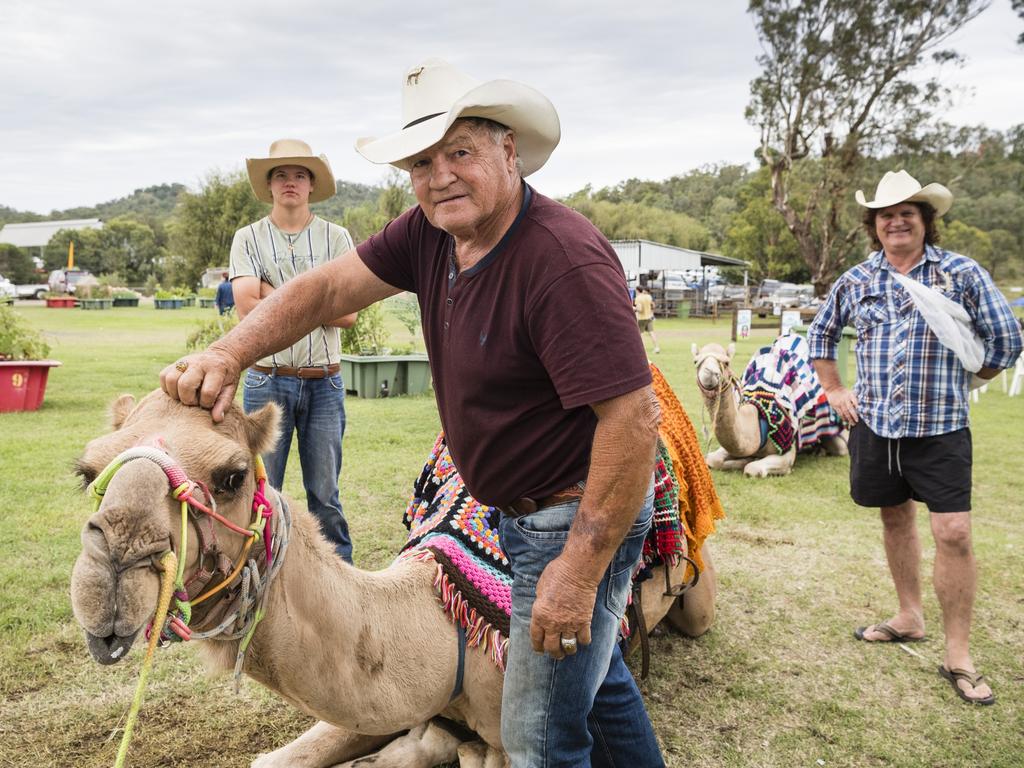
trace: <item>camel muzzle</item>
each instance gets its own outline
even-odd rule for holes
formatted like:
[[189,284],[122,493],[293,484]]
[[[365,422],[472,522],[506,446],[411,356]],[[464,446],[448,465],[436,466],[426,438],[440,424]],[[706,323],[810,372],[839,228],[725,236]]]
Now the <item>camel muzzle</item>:
[[115,634],[104,637],[100,637],[85,630],[84,632],[88,649],[94,660],[103,665],[113,665],[125,657],[138,635],[140,630],[124,636]]

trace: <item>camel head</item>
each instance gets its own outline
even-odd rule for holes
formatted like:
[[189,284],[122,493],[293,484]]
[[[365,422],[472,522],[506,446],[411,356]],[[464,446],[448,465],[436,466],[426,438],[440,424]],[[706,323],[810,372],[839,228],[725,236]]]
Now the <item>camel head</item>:
[[730,364],[735,352],[735,343],[730,343],[726,349],[715,343],[709,343],[700,348],[695,343],[690,346],[697,373],[697,383],[705,397],[716,397],[726,383],[732,380],[733,375],[731,371]]
[[[185,560],[185,582],[204,577],[210,569],[219,574],[207,546],[200,576],[197,524],[191,513],[186,551],[181,552],[181,504],[170,495],[169,473],[157,461],[141,458],[124,462],[111,476],[103,471],[127,449],[145,450],[184,471],[189,480],[206,486],[209,495],[197,484],[195,494],[207,502],[212,497],[217,513],[243,529],[251,523],[253,494],[256,487],[255,458],[276,440],[279,411],[271,405],[249,416],[233,405],[220,424],[214,424],[208,411],[183,405],[157,390],[136,403],[132,395],[121,396],[112,406],[112,431],[89,442],[75,468],[86,486],[98,478],[110,477],[98,506],[85,525],[81,535],[82,550],[73,568],[71,593],[74,616],[84,629],[90,654],[100,663],[111,665],[123,657],[156,610],[160,579],[158,560],[169,549]],[[247,539],[216,522],[205,523],[206,538],[215,537],[220,563],[235,561]]]

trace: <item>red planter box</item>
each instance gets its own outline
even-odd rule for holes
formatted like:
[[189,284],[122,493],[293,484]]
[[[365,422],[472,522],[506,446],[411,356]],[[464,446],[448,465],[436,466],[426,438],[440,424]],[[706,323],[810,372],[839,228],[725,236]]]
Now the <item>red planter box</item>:
[[76,299],[73,297],[60,297],[52,298],[46,298],[46,306],[53,308],[74,308],[76,304]]
[[49,369],[62,364],[58,361],[50,360],[40,360],[36,361],[0,361],[0,412],[33,411],[38,409],[43,400]]

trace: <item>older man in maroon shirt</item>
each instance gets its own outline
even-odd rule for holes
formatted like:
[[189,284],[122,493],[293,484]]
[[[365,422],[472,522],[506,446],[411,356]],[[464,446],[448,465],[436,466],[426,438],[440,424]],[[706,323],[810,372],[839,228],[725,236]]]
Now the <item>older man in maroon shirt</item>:
[[504,79],[481,84],[436,58],[407,72],[403,88],[403,128],[392,135],[356,143],[364,157],[408,170],[419,203],[353,251],[290,282],[259,305],[235,330],[208,350],[162,372],[163,389],[185,403],[211,408],[217,421],[232,400],[240,371],[264,352],[287,345],[312,327],[404,290],[417,293],[441,421],[454,460],[474,497],[502,510],[501,537],[514,571],[512,626],[503,700],[502,741],[514,767],[626,765],[636,768],[665,765],[641,699],[616,644],[618,626],[653,509],[652,479],[659,413],[644,352],[618,259],[604,237],[582,216],[534,191],[522,178],[542,166],[559,141],[560,127],[553,105],[533,88]]

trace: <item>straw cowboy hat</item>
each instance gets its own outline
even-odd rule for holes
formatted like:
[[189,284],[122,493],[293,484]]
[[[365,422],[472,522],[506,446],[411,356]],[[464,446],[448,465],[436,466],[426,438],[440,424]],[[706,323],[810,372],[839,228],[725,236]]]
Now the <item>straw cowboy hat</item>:
[[549,100],[533,88],[511,80],[494,80],[482,83],[463,73],[447,62],[436,58],[430,58],[407,71],[402,88],[402,129],[380,138],[366,137],[356,140],[356,150],[373,163],[389,163],[403,170],[410,170],[409,157],[428,148],[439,141],[459,117],[487,118],[509,127],[515,135],[517,153],[522,163],[522,175],[527,176],[543,166],[560,140],[560,124],[556,110]]
[[862,190],[856,190],[855,200],[862,206],[873,209],[883,208],[903,202],[924,202],[930,204],[935,210],[937,216],[942,216],[951,208],[953,196],[949,189],[939,183],[931,183],[923,187],[917,180],[904,170],[896,172],[886,172],[876,187],[875,200],[868,202]]
[[254,195],[261,201],[272,204],[273,200],[268,184],[268,175],[273,168],[288,165],[294,165],[306,168],[315,177],[308,202],[313,203],[328,199],[336,193],[335,180],[328,161],[325,155],[314,156],[310,147],[306,142],[295,139],[278,139],[271,144],[268,158],[247,158],[246,163],[249,179]]

